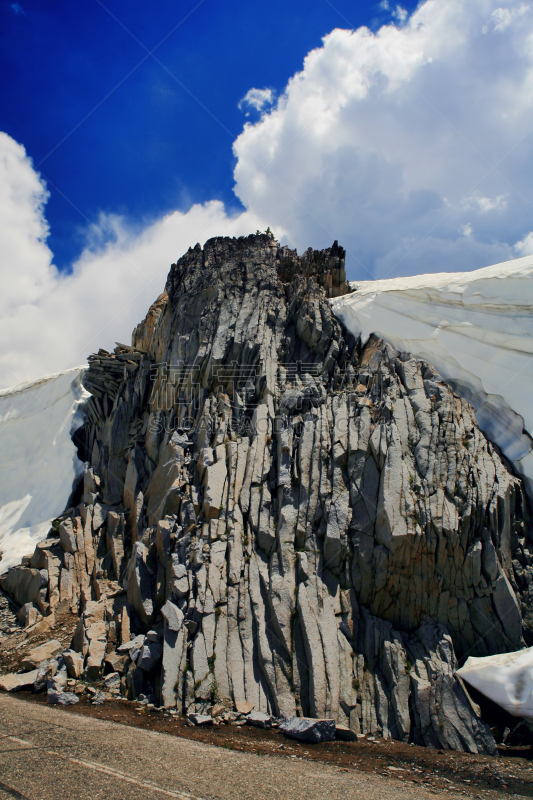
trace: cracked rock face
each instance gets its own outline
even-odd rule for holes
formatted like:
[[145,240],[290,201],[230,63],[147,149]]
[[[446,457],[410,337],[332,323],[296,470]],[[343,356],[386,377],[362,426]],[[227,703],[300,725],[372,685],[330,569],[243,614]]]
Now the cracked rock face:
[[[266,714],[334,719],[357,733],[376,732],[402,740],[475,752],[495,752],[495,743],[454,674],[457,656],[490,654],[522,647],[532,584],[529,516],[522,486],[479,430],[471,406],[454,394],[430,366],[372,337],[363,348],[332,314],[328,298],[347,293],[342,247],[298,255],[262,234],[241,239],[216,238],[187,252],[171,269],[164,292],[133,333],[132,344],[93,356],[83,383],[91,393],[83,437],[87,461],[83,497],[60,526],[61,555],[48,591],[83,611],[87,602],[107,602],[103,618],[116,643],[130,640],[130,620],[139,632],[161,625],[161,643],[124,666],[129,694],[153,689],[164,705],[195,713],[207,702],[248,703]],[[80,622],[80,645],[95,664],[105,657],[100,628],[91,638],[87,620]],[[117,609],[119,587],[128,592]],[[35,591],[42,605],[42,579]]]

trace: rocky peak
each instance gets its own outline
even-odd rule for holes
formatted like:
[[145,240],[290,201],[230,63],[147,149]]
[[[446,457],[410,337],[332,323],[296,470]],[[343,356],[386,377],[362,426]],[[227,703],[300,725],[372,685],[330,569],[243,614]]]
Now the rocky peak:
[[[326,334],[334,324],[340,331],[340,323],[336,322],[328,305],[323,300],[351,291],[345,279],[344,260],[345,251],[335,242],[331,248],[321,251],[307,250],[302,257],[264,233],[241,238],[217,237],[207,241],[203,249],[198,244],[171,266],[164,292],[152,306],[144,322],[135,329],[132,340],[134,346],[148,353],[157,361],[192,364],[210,350],[212,358],[218,361],[220,349],[231,343],[232,353],[223,352],[222,360],[227,357],[247,363],[257,359],[256,348],[266,341],[254,326],[258,323],[275,331],[279,313],[280,320],[286,317],[287,307],[300,296],[321,298],[322,306],[314,325],[322,348]],[[268,353],[262,353],[259,360],[263,364]],[[315,310],[306,317],[315,320]],[[205,347],[199,339],[205,338]]]
[[229,281],[237,282],[253,273],[254,269],[259,268],[274,279],[276,272],[282,284],[290,284],[295,277],[304,278],[313,277],[318,284],[323,287],[327,297],[337,297],[350,292],[345,271],[345,250],[335,241],[332,247],[319,252],[310,248],[300,257],[295,250],[280,246],[276,240],[265,234],[253,234],[246,237],[233,238],[227,237],[216,237],[206,241],[203,250],[199,244],[189,250],[177,263],[172,265],[165,288],[166,293],[172,300],[180,289],[197,291],[205,286],[205,277],[215,272],[217,280],[223,282]]
[[[403,740],[478,752],[495,752],[494,740],[454,675],[458,657],[519,649],[529,632],[530,598],[533,594],[531,527],[523,487],[479,429],[471,406],[455,394],[432,367],[374,337],[362,347],[332,313],[328,298],[347,289],[342,247],[296,254],[263,234],[241,239],[216,238],[189,250],[170,270],[165,290],[133,333],[132,344],[94,355],[83,383],[91,393],[83,437],[87,458],[84,491],[77,507],[68,511],[59,528],[64,555],[48,574],[46,591],[36,577],[41,605],[65,602],[82,615],[76,647],[83,651],[88,603],[105,602],[104,619],[117,644],[133,629],[139,636],[159,625],[161,648],[140,664],[131,658],[122,663],[128,695],[151,691],[163,705],[200,713],[212,702],[253,704],[257,712],[329,718],[358,732],[377,732]],[[102,648],[89,654],[92,674]],[[8,576],[10,592],[20,579]]]

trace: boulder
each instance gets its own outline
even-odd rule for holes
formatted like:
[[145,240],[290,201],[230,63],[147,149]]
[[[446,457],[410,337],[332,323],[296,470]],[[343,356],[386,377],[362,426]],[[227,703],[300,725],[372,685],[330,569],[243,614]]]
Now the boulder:
[[46,687],[47,693],[54,692],[60,692],[65,690],[67,682],[67,676],[66,672],[61,672],[46,680]]
[[106,690],[109,691],[120,689],[121,685],[121,677],[119,672],[113,672],[108,674],[104,679],[104,685]]
[[78,622],[71,641],[71,649],[85,656],[88,650],[89,643],[85,631],[85,623],[82,616],[78,621]]
[[71,692],[56,691],[52,691],[48,693],[48,703],[51,705],[59,705],[63,706],[75,704],[79,703],[79,698],[76,694]]
[[130,661],[128,653],[119,654],[113,650],[111,653],[107,653],[104,660],[104,670],[111,673],[116,672],[123,674],[126,672]]
[[38,610],[32,603],[25,603],[19,610],[17,613],[17,620],[26,628],[35,625],[43,617]]
[[302,717],[283,720],[279,723],[279,727],[286,736],[305,742],[314,743],[334,740],[336,728],[335,720],[329,719],[314,719]]
[[51,640],[33,649],[26,654],[22,660],[21,667],[25,669],[31,669],[37,667],[42,661],[51,659],[62,651],[63,647],[61,643],[57,640]]
[[507,747],[533,747],[533,721],[529,719],[525,719],[520,721],[510,729],[512,730],[507,729],[507,735],[504,736],[504,742]]
[[143,645],[146,638],[144,634],[140,634],[133,639],[123,643],[117,648],[117,652],[122,655],[127,654],[135,650],[139,650]]
[[352,741],[357,741],[357,734],[347,726],[336,724],[335,729],[335,737],[337,740],[349,742]]
[[38,620],[34,625],[26,630],[29,635],[31,631],[32,636],[40,636],[49,632],[55,625],[55,614],[53,610],[49,615],[38,619]]
[[39,668],[39,675],[44,671],[44,676],[46,679],[46,687],[48,692],[53,691],[64,691],[67,683],[68,674],[66,665],[62,655],[48,662],[42,662]]
[[73,650],[67,650],[62,653],[66,666],[69,675],[72,679],[76,679],[80,678],[83,672],[84,664],[84,659],[80,654]]
[[195,713],[189,713],[186,718],[196,726],[213,726],[213,720],[210,715]]
[[43,569],[48,569],[48,565],[50,562],[50,558],[52,555],[51,550],[57,549],[60,544],[60,538],[46,538],[37,544],[35,550],[30,559],[29,567],[40,570]]
[[37,669],[24,673],[4,675],[0,677],[0,690],[8,692],[32,689],[34,684],[38,677],[38,671]]
[[33,692],[40,692],[46,690],[48,686],[48,681],[55,675],[59,667],[59,662],[55,659],[48,661],[42,661],[37,669],[37,677],[33,685]]
[[85,673],[88,680],[92,681],[97,680],[100,676],[102,666],[106,653],[106,642],[98,639],[94,639],[90,643],[85,669]]
[[142,648],[139,656],[136,662],[140,668],[148,672],[155,668],[162,658],[163,652],[163,646],[157,642],[149,641],[145,642]]
[[92,524],[93,530],[96,532],[103,526],[106,521],[108,513],[109,513],[110,507],[104,504],[100,503],[95,503],[93,511]]
[[245,717],[246,724],[254,727],[263,728],[270,728],[275,720],[268,714],[261,712],[257,711],[253,711]]
[[4,591],[13,596],[18,604],[23,605],[37,601],[39,597],[40,589],[46,588],[48,580],[48,574],[45,570],[41,570],[24,567],[16,567],[11,569],[4,575],[0,576],[0,585]]
[[67,518],[60,523],[59,528],[59,535],[62,548],[67,553],[74,554],[77,550],[77,546],[76,535],[71,518]]
[[245,714],[243,715],[249,714],[254,708],[254,704],[249,702],[244,701],[236,700],[234,704],[235,711],[240,714]]
[[165,620],[166,626],[169,630],[176,633],[180,630],[183,623],[184,617],[183,613],[178,606],[168,600],[162,608],[161,612]]
[[134,699],[139,697],[143,690],[144,682],[144,671],[131,662],[126,675],[126,685],[129,699]]
[[102,641],[106,640],[107,629],[105,621],[97,621],[86,624],[85,631],[85,635],[90,642],[97,639]]
[[182,598],[187,596],[189,589],[187,570],[184,564],[180,563],[180,559],[179,554],[174,554],[172,558],[171,577],[170,586],[171,590],[177,598]]

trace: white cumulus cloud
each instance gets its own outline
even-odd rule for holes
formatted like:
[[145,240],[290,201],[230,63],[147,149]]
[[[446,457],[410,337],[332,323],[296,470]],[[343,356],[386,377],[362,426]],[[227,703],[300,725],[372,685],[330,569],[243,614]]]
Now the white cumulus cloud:
[[512,24],[513,20],[522,16],[529,11],[529,6],[522,2],[519,6],[510,8],[508,7],[498,7],[491,13],[490,19],[495,31],[502,31]]
[[[61,273],[54,267],[52,254],[46,244],[47,228],[44,211],[48,193],[22,147],[5,134],[0,134],[0,329],[0,389],[12,386],[18,383],[84,363],[88,355],[100,347],[113,348],[115,341],[130,342],[133,327],[143,319],[150,305],[163,290],[170,264],[198,241],[202,242],[215,235],[236,236],[267,227],[260,218],[249,211],[230,218],[219,200],[195,206],[185,213],[175,210],[140,232],[131,230],[121,217],[102,218],[92,231],[91,244],[74,264],[70,274]],[[98,231],[113,228],[113,243],[99,249],[93,249],[99,239]]]
[[[292,77],[274,108],[255,124],[247,125],[234,144],[236,191],[245,205],[269,220],[272,228],[283,221],[293,245],[323,247],[336,237],[347,247],[351,277],[370,278],[446,270],[468,270],[515,257],[513,245],[531,229],[533,168],[533,102],[533,16],[524,2],[510,3],[504,8],[490,0],[428,0],[400,26],[390,23],[380,29],[334,30],[323,39],[323,46],[308,53],[301,72]],[[464,236],[465,225],[472,227],[472,234]]]
[[517,242],[514,246],[516,252],[519,257],[525,257],[523,256],[533,255],[533,232],[528,232],[523,239]]
[[329,246],[334,238],[346,247],[349,278],[379,278],[438,271],[466,271],[533,252],[533,44],[533,14],[528,3],[487,0],[427,0],[409,17],[400,6],[385,4],[393,20],[375,32],[363,27],[353,30],[333,29],[306,57],[301,71],[292,76],[277,100],[272,89],[251,89],[240,103],[244,112],[260,114],[257,123],[248,122],[235,142],[235,191],[247,210],[232,218],[218,200],[169,214],[139,231],[118,215],[103,216],[88,234],[88,245],[68,274],[57,273],[47,244],[46,189],[22,147],[5,134],[0,139],[0,388],[81,363],[91,351],[126,339],[163,287],[168,268],[188,247],[216,235],[239,235],[270,226],[282,241],[298,248]]
[[272,105],[274,101],[274,91],[270,88],[261,89],[253,88],[252,87],[240,101],[238,105],[239,109],[245,112],[246,117],[250,115],[250,109],[260,112]]

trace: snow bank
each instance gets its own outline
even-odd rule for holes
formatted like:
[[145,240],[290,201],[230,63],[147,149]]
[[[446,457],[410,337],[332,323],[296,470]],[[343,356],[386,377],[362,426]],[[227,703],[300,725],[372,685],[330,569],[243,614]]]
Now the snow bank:
[[0,550],[3,554],[0,564],[0,574],[20,562],[22,557],[32,553],[36,543],[47,535],[51,521],[64,510],[70,495],[75,477],[84,471],[78,457],[70,435],[84,422],[79,405],[90,395],[82,388],[81,379],[85,368],[78,367],[0,392]]
[[470,657],[462,668],[455,672],[466,682],[514,716],[533,718],[533,646],[521,651],[484,657]]
[[432,364],[457,392],[470,401],[475,408],[480,428],[496,443],[524,477],[529,494],[533,498],[533,256],[523,258],[466,273],[438,273],[384,280],[351,283],[356,292],[331,301],[333,309],[350,331],[366,340],[372,332],[387,340],[399,351],[408,351]]

